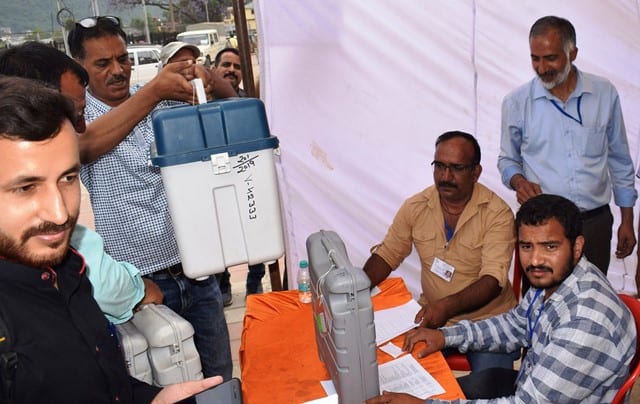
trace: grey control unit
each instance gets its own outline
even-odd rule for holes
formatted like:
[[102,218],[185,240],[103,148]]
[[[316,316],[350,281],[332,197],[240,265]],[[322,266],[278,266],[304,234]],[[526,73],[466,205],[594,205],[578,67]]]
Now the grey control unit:
[[309,236],[306,243],[312,286],[312,298],[315,332],[320,359],[325,363],[336,389],[341,404],[363,403],[366,399],[380,395],[373,309],[369,288],[370,282],[363,270],[352,265],[349,261],[344,243],[336,232],[322,230]]

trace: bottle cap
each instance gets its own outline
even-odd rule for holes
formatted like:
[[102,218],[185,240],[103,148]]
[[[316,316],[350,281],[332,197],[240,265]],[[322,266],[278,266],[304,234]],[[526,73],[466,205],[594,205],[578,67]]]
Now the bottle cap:
[[299,267],[302,268],[307,268],[308,266],[308,262],[305,260],[301,260],[299,263]]

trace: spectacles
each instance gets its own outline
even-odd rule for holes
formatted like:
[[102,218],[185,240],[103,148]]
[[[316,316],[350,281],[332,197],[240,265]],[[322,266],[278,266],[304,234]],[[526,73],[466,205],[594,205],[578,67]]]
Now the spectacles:
[[88,29],[93,28],[97,26],[99,20],[106,20],[116,26],[120,26],[121,24],[120,19],[115,16],[96,16],[92,17],[87,17],[75,23],[83,28]]
[[468,164],[452,164],[448,165],[438,161],[434,161],[430,163],[435,173],[444,173],[447,169],[453,174],[460,174],[467,170],[476,166],[476,163]]

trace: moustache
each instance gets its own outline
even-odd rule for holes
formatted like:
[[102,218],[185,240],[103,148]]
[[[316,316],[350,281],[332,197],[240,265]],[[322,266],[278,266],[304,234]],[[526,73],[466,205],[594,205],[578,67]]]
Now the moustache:
[[456,189],[458,188],[456,184],[446,181],[441,181],[439,182],[438,183],[438,187],[443,188],[451,188]]
[[53,234],[61,232],[70,229],[74,225],[74,221],[70,218],[64,223],[59,225],[51,222],[44,222],[37,227],[33,227],[29,229],[24,233],[22,238],[25,243],[29,238],[40,235],[49,234]]
[[236,79],[238,79],[238,75],[236,73],[228,72],[230,73],[226,73],[223,77],[225,78],[228,77],[232,77]]
[[126,81],[127,79],[127,77],[121,74],[119,74],[112,76],[107,82],[106,84],[109,85],[122,81]]
[[530,265],[525,268],[526,273],[527,272],[529,272],[533,270],[540,270],[552,273],[553,272],[551,268],[546,266],[540,265]]
[[539,74],[539,77],[544,80],[548,81],[554,78],[558,75],[558,71],[554,70],[553,71],[549,71],[542,74]]

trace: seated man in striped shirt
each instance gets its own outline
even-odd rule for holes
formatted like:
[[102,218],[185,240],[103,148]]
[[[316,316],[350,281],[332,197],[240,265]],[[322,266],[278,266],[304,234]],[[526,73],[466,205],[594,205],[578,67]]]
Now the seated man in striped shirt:
[[[418,345],[420,357],[447,347],[457,347],[462,351],[471,350],[512,351],[522,348],[529,348],[519,371],[493,368],[458,378],[467,399],[493,398],[510,396],[518,402],[591,403],[611,402],[628,375],[628,367],[635,352],[636,331],[631,314],[599,269],[581,255],[584,242],[580,212],[572,202],[560,196],[543,194],[527,200],[516,215],[516,224],[520,258],[531,287],[519,305],[507,313],[476,322],[462,321],[456,325],[435,330],[424,328],[414,329],[407,334],[403,349],[410,352]],[[368,400],[368,404],[383,403],[422,403],[422,400],[400,393],[385,393],[381,396]]]

